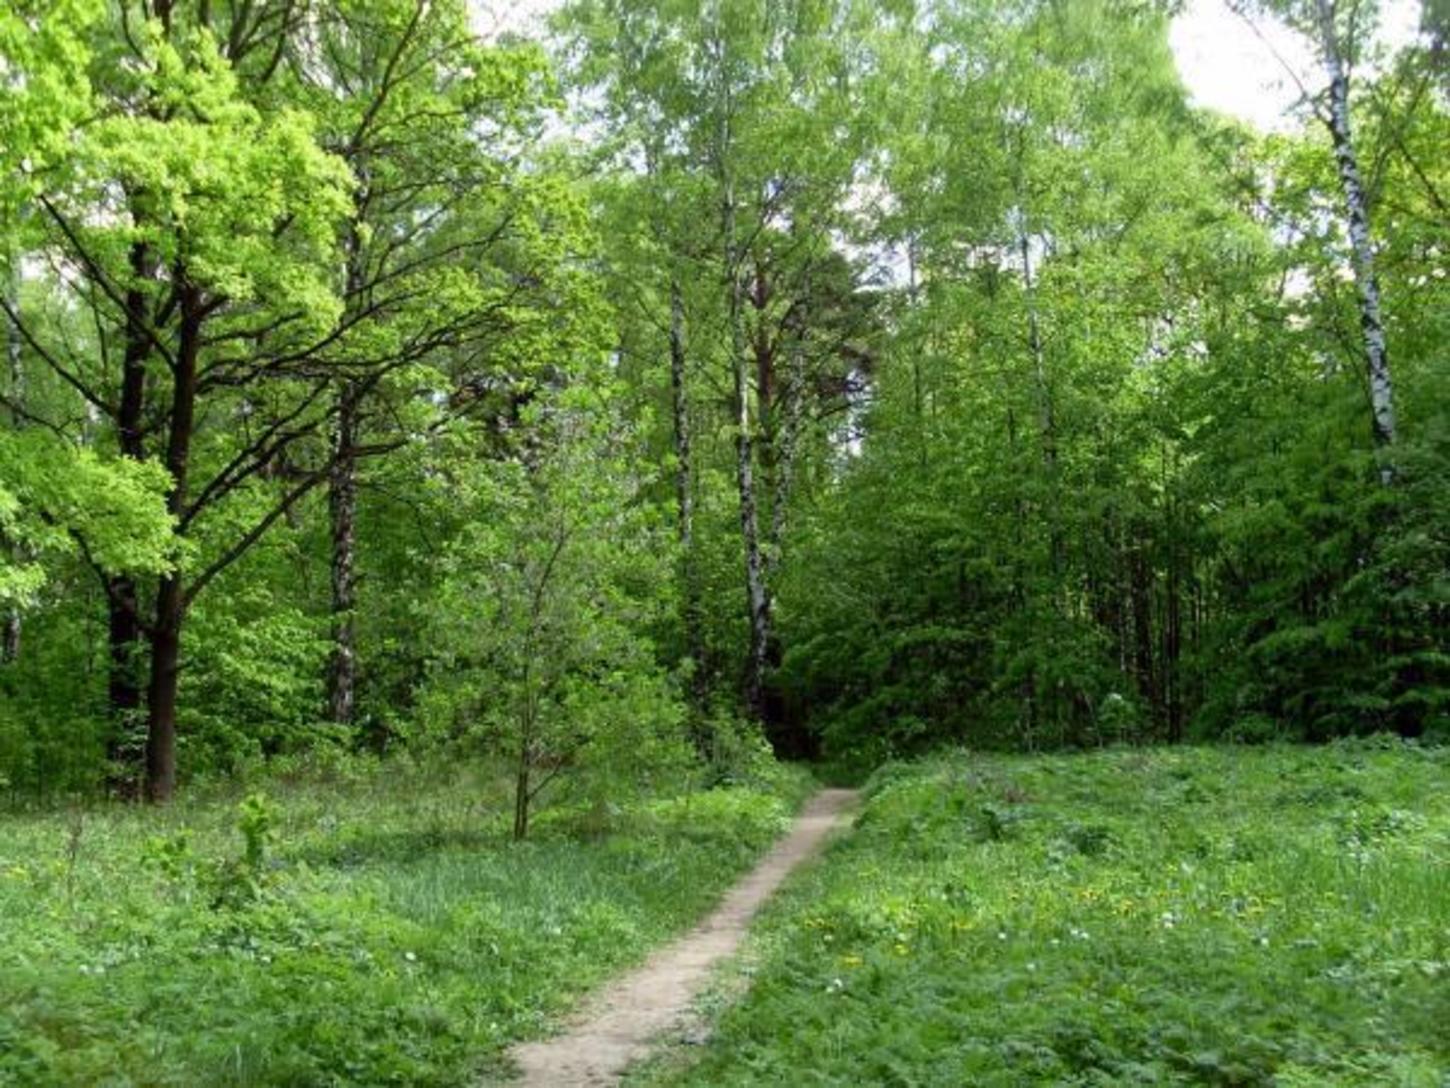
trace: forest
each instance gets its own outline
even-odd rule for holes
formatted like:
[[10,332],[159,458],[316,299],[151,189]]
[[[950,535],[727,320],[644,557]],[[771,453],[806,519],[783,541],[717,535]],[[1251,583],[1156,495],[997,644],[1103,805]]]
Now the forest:
[[[502,30],[472,0],[4,0],[0,14],[0,1025],[0,1084],[456,1084],[509,1073],[508,1047],[550,1033],[580,998],[692,924],[780,837],[820,781],[865,785],[853,831],[770,907],[709,1045],[656,1056],[629,1084],[1439,1084],[1450,1074],[1450,792],[1450,7],[1426,0],[1406,41],[1385,40],[1391,0],[1224,0],[1239,35],[1267,44],[1297,101],[1270,132],[1196,102],[1169,45],[1176,0],[559,0]],[[1079,957],[1051,987],[1017,939],[1030,933]],[[1090,978],[1115,994],[1121,1017],[1083,1001]],[[1291,1031],[1273,1009],[1302,988]],[[861,1002],[835,1022],[823,1001]],[[990,970],[1000,989],[960,988]]]

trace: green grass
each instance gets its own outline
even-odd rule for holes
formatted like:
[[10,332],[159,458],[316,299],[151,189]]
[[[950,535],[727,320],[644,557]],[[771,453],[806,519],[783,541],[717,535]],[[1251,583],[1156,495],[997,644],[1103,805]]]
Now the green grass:
[[1004,758],[959,754],[884,769],[873,779],[857,831],[793,884],[764,917],[753,942],[754,983],[744,1000],[723,1013],[709,1045],[675,1052],[634,1078],[634,1083],[701,1085],[1360,1085],[1445,1086],[1450,1073],[1450,753],[1363,742],[1318,749],[1113,751],[1083,756]]
[[261,864],[245,863],[236,798],[192,799],[160,812],[118,808],[0,817],[0,1085],[461,1085],[490,1068],[508,1042],[538,1033],[579,994],[697,917],[785,826],[804,781],[791,777],[769,792],[741,788],[654,799],[609,812],[581,809],[542,816],[535,840],[516,846],[505,839],[507,803],[494,782],[465,775],[429,776],[392,771],[352,784],[279,786],[252,825],[273,824]]

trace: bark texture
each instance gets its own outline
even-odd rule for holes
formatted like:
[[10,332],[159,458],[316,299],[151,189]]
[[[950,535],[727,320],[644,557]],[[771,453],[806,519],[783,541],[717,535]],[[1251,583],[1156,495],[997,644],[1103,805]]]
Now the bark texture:
[[749,712],[757,721],[765,718],[765,687],[769,651],[771,616],[759,536],[749,378],[743,308],[744,303],[736,239],[736,214],[733,190],[727,180],[723,200],[723,211],[728,299],[736,436],[736,462],[740,521],[745,562],[746,590],[750,638],[745,677],[745,702]]
[[[134,795],[142,753],[136,742],[142,707],[141,665],[144,654],[138,585],[132,575],[118,574],[107,578],[109,668],[108,700],[112,721],[108,757],[113,767],[112,788],[125,795]],[[120,395],[116,411],[118,443],[121,455],[137,461],[145,458],[144,411],[146,388],[146,364],[152,348],[148,336],[148,300],[142,282],[153,274],[153,260],[148,245],[139,242],[130,247],[129,260],[132,281],[125,295],[126,313]]]
[[[694,538],[693,464],[687,382],[687,355],[684,298],[678,278],[670,283],[670,319],[669,332],[671,399],[674,450],[676,461],[675,481],[682,580],[682,622],[687,652],[694,664],[691,682],[691,701],[697,714],[703,711],[707,692],[703,622],[702,596]],[[698,727],[695,731],[696,746],[707,756],[708,739]]]
[[[13,402],[12,426],[18,429],[22,424],[20,412],[24,397],[24,378],[22,366],[22,352],[23,340],[19,327],[12,321],[6,323],[6,351],[9,380],[9,394]],[[10,663],[19,659],[21,645],[22,623],[19,607],[12,604],[6,611],[0,631],[0,663]],[[21,273],[19,259],[12,254],[5,287],[7,310],[19,314]]]
[[331,580],[333,628],[333,650],[329,669],[328,710],[330,721],[349,725],[354,719],[356,670],[355,629],[355,535],[357,464],[355,455],[357,402],[351,387],[344,389],[340,399],[333,455],[333,464],[329,478],[329,506],[331,537]]
[[1330,133],[1345,209],[1360,315],[1372,417],[1372,433],[1380,458],[1380,477],[1385,486],[1394,482],[1395,468],[1388,452],[1396,437],[1393,387],[1381,310],[1381,299],[1369,226],[1368,206],[1353,140],[1349,98],[1349,77],[1334,21],[1333,5],[1327,0],[1318,0],[1323,56],[1329,80],[1328,111],[1325,120]]
[[[174,793],[176,780],[176,716],[182,628],[188,604],[180,570],[162,576],[158,585],[154,620],[151,631],[151,658],[148,700],[145,791],[147,800],[156,803],[168,801]],[[185,511],[191,447],[194,433],[201,327],[204,314],[200,293],[188,285],[179,288],[181,319],[174,368],[166,466],[173,482],[167,496],[168,509],[179,519]],[[178,271],[178,278],[184,279],[184,272]]]

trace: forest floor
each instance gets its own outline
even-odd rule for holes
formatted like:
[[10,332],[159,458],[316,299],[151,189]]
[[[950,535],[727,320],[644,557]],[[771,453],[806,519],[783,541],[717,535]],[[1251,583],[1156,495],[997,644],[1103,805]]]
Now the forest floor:
[[[195,789],[166,810],[82,807],[0,815],[0,1085],[458,1086],[517,1073],[518,1045],[564,1027],[566,1047],[610,1025],[576,1018],[613,1007],[623,1013],[628,1050],[684,1004],[775,882],[742,947],[705,981],[683,1033],[666,1031],[623,1079],[628,1086],[1208,1085],[1445,1088],[1450,1068],[1450,751],[1372,739],[1318,747],[1119,749],[1087,754],[1013,757],[957,752],[881,768],[867,785],[852,832],[829,841],[818,861],[785,873],[824,828],[806,823],[767,869],[736,885],[785,833],[813,784],[805,773],[781,769],[771,781],[604,806],[562,806],[540,815],[529,843],[509,843],[506,786],[482,771],[386,768],[366,776],[267,782],[265,802]],[[725,924],[703,943],[669,944],[718,906]],[[847,796],[827,792],[809,812],[831,822]],[[659,948],[669,980],[629,972]]]
[[869,783],[856,825],[763,910],[735,970],[723,971],[696,1037],[663,1048],[625,1080],[630,1086],[861,1086],[1175,1085],[1445,1088],[1450,1079],[1450,751],[1374,739],[1316,747],[1110,750],[1093,754],[1017,757],[956,753],[882,768]]
[[768,781],[609,805],[558,806],[538,814],[528,843],[510,843],[508,785],[482,768],[411,768],[398,762],[365,773],[264,781],[265,803],[195,787],[162,811],[110,805],[0,814],[0,1084],[7,1086],[125,1085],[144,1088],[308,1085],[458,1087],[498,1070],[507,1047],[547,1032],[587,994],[694,924],[782,836],[813,784],[806,774],[782,768]]
[[826,789],[812,798],[795,822],[792,829],[752,871],[732,888],[713,913],[688,934],[652,955],[643,965],[618,979],[589,1001],[587,1009],[559,1036],[522,1045],[514,1053],[523,1088],[583,1088],[616,1084],[626,1068],[646,1055],[651,1045],[669,1028],[678,1027],[709,978],[712,970],[739,947],[755,914],[790,874],[819,851],[830,834],[847,823],[858,795],[852,790]]

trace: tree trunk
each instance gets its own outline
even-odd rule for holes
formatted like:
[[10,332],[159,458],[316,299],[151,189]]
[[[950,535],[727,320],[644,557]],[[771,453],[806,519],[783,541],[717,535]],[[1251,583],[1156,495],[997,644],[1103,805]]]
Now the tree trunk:
[[331,578],[333,629],[333,650],[329,673],[329,719],[340,724],[351,724],[354,718],[356,665],[354,613],[355,605],[355,531],[357,462],[353,452],[356,441],[357,406],[355,391],[350,384],[342,392],[339,405],[333,466],[329,478],[329,504],[331,535]]
[[684,300],[679,280],[672,277],[670,285],[670,315],[669,338],[674,451],[676,460],[675,478],[682,581],[682,621],[686,650],[693,663],[690,687],[691,704],[697,719],[694,735],[695,744],[702,756],[710,756],[710,738],[704,734],[702,722],[707,693],[702,598],[694,536],[693,470],[686,368],[687,363]]
[[738,246],[734,184],[728,164],[730,152],[728,105],[722,107],[720,135],[717,150],[721,188],[721,211],[736,433],[736,462],[740,522],[745,561],[746,589],[750,641],[745,673],[745,700],[747,711],[756,721],[765,722],[765,684],[769,653],[771,614],[760,549],[750,413],[750,391],[743,309],[744,302]]
[[1393,389],[1381,312],[1381,301],[1369,228],[1368,210],[1352,136],[1348,75],[1334,25],[1332,5],[1326,0],[1318,0],[1324,61],[1329,79],[1329,108],[1326,123],[1329,130],[1344,201],[1360,312],[1372,414],[1372,434],[1380,462],[1379,469],[1382,484],[1393,484],[1396,470],[1388,452],[1396,437]]
[[734,346],[734,394],[736,417],[736,462],[740,520],[746,567],[746,584],[750,639],[745,691],[747,708],[753,717],[763,722],[765,715],[765,678],[768,660],[771,616],[759,538],[757,502],[754,476],[752,435],[750,429],[750,393],[739,307],[739,286],[732,286],[730,316]]
[[1022,218],[1018,240],[1023,269],[1023,282],[1027,314],[1028,340],[1033,366],[1041,455],[1048,493],[1046,519],[1048,524],[1050,569],[1053,576],[1053,600],[1056,607],[1064,562],[1062,530],[1059,521],[1057,485],[1057,464],[1058,458],[1055,414],[1041,334],[1025,207],[1018,210]]
[[527,836],[529,821],[530,789],[530,762],[527,741],[521,746],[516,776],[515,809],[513,828],[513,837],[515,841],[523,841]]
[[[140,754],[131,741],[143,699],[139,676],[142,642],[138,587],[130,575],[112,575],[107,582],[109,659],[109,703],[113,726],[107,755],[115,768],[113,786],[128,794],[134,787],[135,774]],[[138,241],[130,250],[129,259],[133,280],[126,294],[126,320],[120,398],[117,408],[118,442],[122,456],[138,461],[145,459],[143,438],[146,367],[151,348],[146,332],[147,298],[140,282],[151,274],[149,247]]]
[[[168,802],[174,793],[176,777],[176,715],[182,629],[186,608],[181,572],[177,570],[160,578],[152,630],[146,754],[146,798],[152,803]],[[172,515],[180,517],[186,505],[189,458],[194,429],[202,308],[199,292],[185,285],[181,291],[181,321],[176,356],[166,462],[172,483],[166,499]]]
[[153,803],[165,803],[174,795],[176,776],[176,716],[180,658],[180,639],[184,610],[181,577],[178,573],[164,576],[159,585],[154,629],[151,639],[151,667],[148,691],[148,724],[146,744],[146,799]]
[[1131,612],[1134,637],[1134,669],[1139,692],[1157,718],[1159,699],[1155,680],[1152,613],[1153,609],[1151,572],[1142,527],[1134,526],[1130,531],[1130,592]]
[[[784,557],[784,544],[790,501],[794,484],[798,445],[804,407],[805,378],[806,322],[802,305],[797,305],[787,319],[786,340],[787,359],[784,374],[775,403],[773,426],[770,431],[772,472],[771,485],[771,514],[767,553],[767,578],[770,585]],[[804,297],[811,296],[808,277],[803,287]]]
[[[22,367],[22,354],[23,340],[18,325],[13,321],[7,323],[6,351],[9,377],[9,394],[13,403],[12,426],[17,430],[23,425],[20,411],[24,396],[24,375]],[[19,606],[13,603],[6,611],[0,636],[0,663],[12,663],[18,660],[21,646],[22,624]],[[21,270],[18,254],[11,252],[6,285],[6,299],[9,309],[18,315],[20,304]]]
[[108,697],[111,725],[106,755],[110,764],[109,785],[113,792],[129,800],[136,796],[144,746],[137,741],[141,723],[142,692],[139,681],[142,640],[136,584],[129,577],[111,577],[108,586],[109,615],[108,619],[109,665]]

